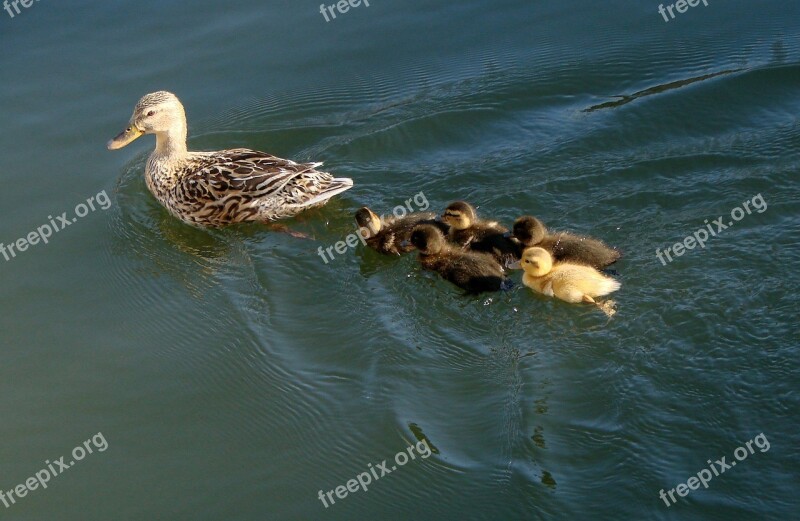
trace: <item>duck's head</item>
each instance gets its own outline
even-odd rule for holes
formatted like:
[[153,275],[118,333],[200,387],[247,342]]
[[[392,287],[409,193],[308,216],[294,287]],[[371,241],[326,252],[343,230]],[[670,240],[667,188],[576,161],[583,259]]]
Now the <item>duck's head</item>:
[[539,243],[543,240],[547,233],[546,227],[536,218],[532,216],[524,216],[519,218],[514,222],[512,230],[512,236],[521,242],[524,246],[531,246]]
[[526,274],[535,277],[540,277],[550,272],[552,268],[553,261],[549,252],[543,248],[537,247],[532,247],[524,250],[520,260],[510,265],[509,268],[514,269],[523,269]]
[[441,217],[441,221],[447,224],[454,230],[463,230],[469,228],[477,218],[476,211],[469,203],[462,201],[458,201],[452,203],[446,208]]
[[[366,230],[366,232],[360,232],[364,237],[366,239],[373,237],[380,232],[382,225],[380,217],[367,207],[361,207],[355,214],[355,218],[360,230]],[[363,234],[368,233],[368,236]]]
[[143,135],[152,134],[168,136],[178,140],[182,137],[185,143],[186,131],[186,123],[184,107],[174,94],[164,91],[154,92],[141,98],[134,108],[128,127],[124,131],[108,142],[107,146],[108,150],[116,150],[124,147]]
[[446,247],[446,241],[440,229],[433,225],[426,224],[416,226],[412,232],[410,240],[411,244],[419,250],[421,254],[426,255],[438,254]]

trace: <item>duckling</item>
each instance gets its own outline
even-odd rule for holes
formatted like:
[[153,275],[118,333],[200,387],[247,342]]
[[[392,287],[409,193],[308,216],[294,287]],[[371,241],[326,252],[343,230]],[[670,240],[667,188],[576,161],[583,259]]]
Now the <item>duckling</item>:
[[524,216],[517,219],[513,226],[513,236],[522,244],[523,248],[538,246],[548,251],[556,262],[568,262],[582,264],[600,269],[616,262],[622,256],[619,251],[594,238],[577,236],[566,232],[560,232],[550,235],[542,222],[531,216]]
[[453,245],[448,244],[441,230],[435,226],[428,224],[423,224],[415,227],[411,235],[411,242],[419,251],[419,261],[423,268],[436,272],[445,279],[470,293],[478,293],[486,291],[497,291],[510,288],[511,281],[506,278],[502,267],[488,254],[465,251],[461,251]]
[[614,315],[613,302],[603,303],[595,302],[595,297],[607,295],[619,289],[622,285],[617,280],[602,274],[590,266],[570,263],[561,263],[553,264],[553,257],[546,249],[539,247],[532,247],[524,250],[520,261],[513,264],[511,269],[524,269],[523,284],[537,292],[571,303],[578,303],[583,302],[595,304],[609,316]]
[[441,220],[449,226],[448,240],[460,246],[471,250],[490,254],[503,266],[519,259],[523,248],[517,240],[508,236],[508,230],[496,222],[479,219],[475,210],[470,204],[463,201],[457,201],[449,205],[442,215]]
[[409,242],[413,229],[420,224],[429,224],[439,227],[443,233],[447,232],[448,227],[443,223],[436,221],[437,215],[432,212],[424,212],[414,213],[401,217],[392,215],[381,217],[367,207],[362,207],[355,214],[355,219],[359,227],[359,232],[369,247],[380,253],[387,255],[400,255],[414,249],[413,245]]

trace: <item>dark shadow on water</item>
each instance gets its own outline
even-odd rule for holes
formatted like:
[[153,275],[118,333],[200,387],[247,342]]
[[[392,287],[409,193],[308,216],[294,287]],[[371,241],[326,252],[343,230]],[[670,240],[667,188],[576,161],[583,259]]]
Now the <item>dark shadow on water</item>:
[[440,454],[439,449],[434,445],[423,431],[421,427],[415,423],[411,422],[413,423],[409,423],[409,427],[411,431],[417,439],[417,440],[421,442],[425,442],[433,454]]
[[736,69],[731,69],[692,78],[676,81],[661,85],[659,85],[628,95],[614,96],[621,99],[596,105],[583,110],[582,112],[591,112],[603,109],[618,107],[629,103],[643,97],[661,93],[686,86],[694,83],[710,79],[719,76],[731,74],[745,70],[743,67]]

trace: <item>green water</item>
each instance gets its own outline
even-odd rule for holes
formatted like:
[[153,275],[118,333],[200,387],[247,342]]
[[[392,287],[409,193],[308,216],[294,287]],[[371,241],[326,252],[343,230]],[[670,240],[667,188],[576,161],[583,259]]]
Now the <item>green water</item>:
[[[800,226],[800,5],[789,1],[702,2],[665,23],[655,2],[494,0],[370,2],[326,22],[317,2],[60,2],[41,0],[12,18],[0,10],[0,176],[0,239],[6,246],[84,203],[87,215],[0,265],[0,490],[7,493],[61,458],[75,464],[6,508],[0,501],[0,520],[251,520],[456,519],[485,520],[794,519],[800,510],[798,277]],[[390,260],[357,246],[325,264],[316,252],[353,232],[352,212],[363,204],[386,212],[421,192],[435,211],[456,199],[470,200],[485,214],[507,223],[532,212],[553,227],[593,234],[625,251],[616,271],[618,314],[609,320],[595,310],[539,298],[521,285],[507,293],[468,297],[417,267],[414,256]],[[297,160],[323,161],[330,172],[355,179],[353,190],[287,224],[316,238],[308,242],[253,226],[208,232],[187,227],[168,215],[146,190],[142,169],[154,142],[149,136],[114,154],[104,144],[124,127],[139,96],[162,88],[177,93],[187,108],[192,150],[250,147]],[[664,266],[655,255],[732,211],[761,193],[765,206]],[[763,432],[742,461],[681,498],[676,488],[722,457],[735,462],[734,451]],[[397,469],[341,499],[335,489],[385,461]],[[432,449],[399,467],[393,458],[421,440]],[[332,491],[336,503],[325,508],[318,491]],[[671,507],[658,495],[675,488]]]

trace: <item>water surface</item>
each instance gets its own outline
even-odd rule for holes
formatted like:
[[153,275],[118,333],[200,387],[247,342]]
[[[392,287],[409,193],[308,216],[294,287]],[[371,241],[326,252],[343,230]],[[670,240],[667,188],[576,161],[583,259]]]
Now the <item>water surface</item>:
[[[0,519],[40,520],[473,519],[792,519],[798,510],[798,358],[800,146],[800,7],[790,2],[708,2],[664,23],[655,2],[535,2],[520,0],[369,2],[327,23],[314,2],[43,2],[12,18],[0,10],[0,129],[2,240],[7,245],[104,190],[112,201],[10,261],[0,258],[0,340],[0,490],[9,490],[99,432],[109,444],[0,513]],[[417,267],[413,256],[390,260],[358,247],[325,264],[316,253],[354,231],[353,211],[364,204],[386,212],[422,191],[433,210],[464,198],[503,223],[529,212],[556,228],[592,234],[622,249],[626,256],[614,268],[622,283],[617,314],[611,321],[595,310],[539,298],[520,285],[509,293],[468,297]],[[252,225],[219,231],[195,230],[172,219],[147,192],[142,175],[152,137],[112,154],[103,145],[124,127],[139,96],[163,88],[177,93],[188,110],[191,149],[249,147],[296,159],[322,161],[336,175],[352,177],[357,185],[335,201],[287,223],[317,239],[305,242]],[[656,254],[759,194],[768,208],[748,215],[707,243],[663,266]],[[326,508],[318,497],[422,440],[434,450]],[[769,444],[668,508],[658,492],[674,488],[763,432]]]

